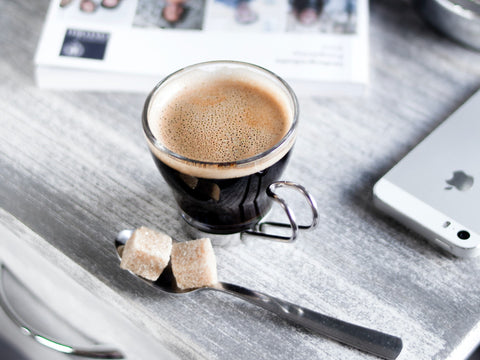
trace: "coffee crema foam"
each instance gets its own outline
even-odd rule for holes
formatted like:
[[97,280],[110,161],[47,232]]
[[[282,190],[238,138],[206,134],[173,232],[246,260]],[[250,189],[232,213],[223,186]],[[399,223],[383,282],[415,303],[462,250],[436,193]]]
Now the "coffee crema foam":
[[294,106],[289,94],[281,82],[270,74],[266,74],[246,68],[234,69],[226,67],[213,73],[208,71],[191,70],[168,79],[152,96],[148,112],[149,126],[153,136],[166,148],[182,157],[195,161],[189,162],[169,155],[150,144],[150,148],[159,159],[168,165],[188,175],[207,178],[227,178],[245,176],[264,169],[278,161],[289,151],[293,144],[294,136],[265,157],[251,163],[232,165],[232,163],[244,160],[260,154],[274,147],[285,137],[294,120]]

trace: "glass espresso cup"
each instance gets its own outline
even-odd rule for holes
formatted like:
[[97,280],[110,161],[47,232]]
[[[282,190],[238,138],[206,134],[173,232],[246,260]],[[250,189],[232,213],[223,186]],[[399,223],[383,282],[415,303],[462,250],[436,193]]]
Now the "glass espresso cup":
[[[298,104],[295,94],[287,83],[270,71],[251,64],[233,61],[213,61],[193,65],[182,69],[166,77],[152,90],[145,102],[142,118],[144,132],[154,160],[161,174],[171,188],[184,220],[195,229],[210,234],[230,234],[239,233],[286,241],[294,241],[299,230],[314,227],[317,221],[317,208],[314,200],[302,186],[286,181],[278,181],[287,163],[297,135],[298,113]],[[278,187],[291,187],[303,194],[313,213],[311,225],[305,226],[298,225],[295,217],[287,203],[276,191]],[[261,222],[276,201],[286,213],[290,223]],[[266,225],[292,228],[289,236],[265,232]]]

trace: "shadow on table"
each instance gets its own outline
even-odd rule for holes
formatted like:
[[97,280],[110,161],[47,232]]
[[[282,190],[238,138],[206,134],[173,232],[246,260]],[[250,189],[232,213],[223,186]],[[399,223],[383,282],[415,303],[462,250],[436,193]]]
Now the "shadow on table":
[[1,359],[4,360],[28,360],[26,356],[23,354],[14,346],[9,342],[1,337],[0,338],[0,349]]

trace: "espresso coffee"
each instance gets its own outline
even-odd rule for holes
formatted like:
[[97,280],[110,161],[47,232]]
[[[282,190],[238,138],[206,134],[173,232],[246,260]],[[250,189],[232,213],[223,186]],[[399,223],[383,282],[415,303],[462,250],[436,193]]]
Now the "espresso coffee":
[[150,95],[144,111],[144,127],[155,162],[166,181],[172,188],[185,220],[201,230],[216,233],[232,233],[250,228],[267,213],[271,205],[271,199],[265,195],[266,188],[282,174],[295,138],[296,106],[283,82],[267,71],[251,66],[234,66],[215,67],[214,73],[211,69],[198,69],[184,70],[168,78]]
[[151,129],[156,138],[168,149],[189,159],[207,162],[233,162],[249,158],[265,151],[277,144],[285,135],[289,129],[291,120],[287,109],[276,96],[260,85],[233,78],[219,78],[186,89],[180,92],[161,108],[155,118],[150,120]]

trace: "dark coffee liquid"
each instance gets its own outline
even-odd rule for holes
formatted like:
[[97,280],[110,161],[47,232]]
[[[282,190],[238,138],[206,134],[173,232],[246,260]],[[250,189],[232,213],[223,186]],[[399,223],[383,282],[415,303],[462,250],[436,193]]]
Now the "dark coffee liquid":
[[243,177],[228,179],[210,179],[198,178],[184,174],[166,165],[154,156],[155,162],[163,177],[172,188],[177,202],[182,210],[185,220],[202,231],[220,234],[226,234],[238,232],[249,229],[261,218],[266,215],[272,205],[272,201],[266,194],[266,188],[280,177],[288,160],[290,151],[283,158],[268,168],[256,173]]
[[248,229],[267,213],[271,206],[271,200],[266,194],[266,190],[271,183],[279,179],[288,159],[294,136],[286,137],[294,120],[293,103],[276,81],[252,71],[242,70],[233,72],[227,68],[213,73],[187,73],[173,81],[173,85],[161,88],[153,95],[148,110],[148,126],[154,137],[168,152],[149,143],[156,164],[164,178],[170,186],[187,222],[203,231],[213,233],[233,233]]

